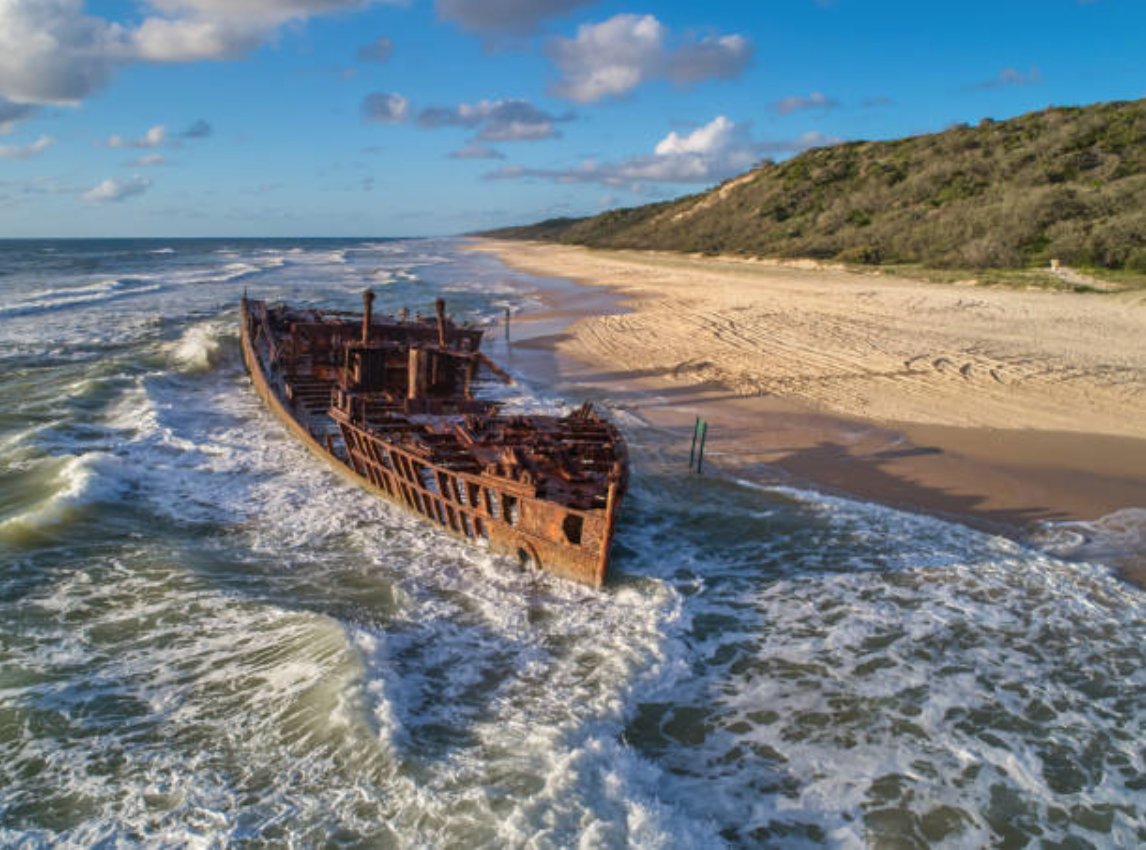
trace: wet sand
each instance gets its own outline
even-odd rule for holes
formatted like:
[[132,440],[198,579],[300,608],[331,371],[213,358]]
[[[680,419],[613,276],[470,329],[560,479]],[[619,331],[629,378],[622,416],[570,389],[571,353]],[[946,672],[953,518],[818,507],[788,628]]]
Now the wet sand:
[[[685,465],[696,416],[711,423],[705,461],[729,473],[870,499],[887,505],[946,516],[1019,538],[1046,521],[1094,521],[1126,508],[1146,508],[1146,293],[1098,294],[1054,293],[939,284],[805,265],[602,251],[527,243],[482,242],[475,246],[530,274],[568,278],[596,289],[559,291],[547,298],[547,309],[514,320],[514,350],[560,381],[607,399],[665,433],[664,449]],[[1130,556],[1120,564],[1130,579],[1146,587],[1146,560]]]

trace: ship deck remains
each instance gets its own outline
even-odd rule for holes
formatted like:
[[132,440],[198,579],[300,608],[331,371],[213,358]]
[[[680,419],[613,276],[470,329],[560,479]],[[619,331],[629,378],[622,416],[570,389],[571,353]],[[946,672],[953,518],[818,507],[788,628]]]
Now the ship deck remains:
[[243,298],[242,337],[244,357],[256,388],[271,409],[311,449],[353,480],[457,537],[565,578],[598,587],[605,581],[611,544],[628,476],[626,447],[618,430],[587,402],[565,417],[505,414],[497,402],[477,398],[476,389],[487,380],[510,378],[480,350],[482,330],[453,323],[439,298],[435,317],[373,316],[373,293],[366,292],[362,315],[290,307]]

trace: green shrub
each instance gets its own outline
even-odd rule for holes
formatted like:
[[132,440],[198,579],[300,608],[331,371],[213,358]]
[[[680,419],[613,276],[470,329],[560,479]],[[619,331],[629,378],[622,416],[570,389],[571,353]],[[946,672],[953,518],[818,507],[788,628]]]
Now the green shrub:
[[1141,248],[1136,248],[1129,252],[1125,262],[1125,268],[1128,270],[1146,274],[1146,247]]
[[603,246],[832,259],[863,263],[910,263],[937,268],[1019,268],[1057,257],[1071,265],[1140,269],[1146,245],[1146,100],[1075,108],[1055,108],[1005,121],[985,119],[974,127],[962,126],[942,133],[881,142],[859,142],[811,150],[780,164],[764,163],[754,173],[753,179],[710,193],[630,209],[614,210],[592,218],[502,230],[495,234]]

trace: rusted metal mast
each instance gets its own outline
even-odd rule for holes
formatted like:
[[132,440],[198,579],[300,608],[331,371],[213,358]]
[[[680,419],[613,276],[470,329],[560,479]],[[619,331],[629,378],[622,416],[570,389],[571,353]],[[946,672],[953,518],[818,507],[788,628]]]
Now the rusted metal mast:
[[447,348],[445,303],[444,299],[438,297],[435,302],[435,307],[438,335],[438,346],[443,349]]
[[372,309],[375,298],[375,294],[372,290],[368,289],[363,292],[363,308],[362,331],[361,340],[363,345],[369,344],[370,339],[370,330],[372,322]]

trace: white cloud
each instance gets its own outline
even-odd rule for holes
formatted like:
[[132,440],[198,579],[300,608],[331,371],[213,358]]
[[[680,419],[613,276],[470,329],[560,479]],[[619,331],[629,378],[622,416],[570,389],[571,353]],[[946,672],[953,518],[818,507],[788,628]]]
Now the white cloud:
[[104,143],[106,147],[117,149],[149,149],[161,146],[166,139],[167,131],[165,125],[156,125],[149,129],[143,137],[135,139],[126,138],[117,134],[110,136]]
[[746,125],[738,125],[722,115],[684,136],[672,131],[655,146],[653,155],[629,160],[616,168],[618,175],[627,180],[645,180],[655,182],[711,182],[727,178],[747,170],[755,165],[760,157]]
[[667,75],[674,83],[689,84],[711,78],[734,78],[740,75],[751,58],[754,50],[749,40],[739,34],[714,37],[706,37],[695,43],[683,45],[674,52],[669,60]]
[[0,94],[10,100],[25,103],[76,103],[104,85],[130,54],[128,33],[121,27],[99,18],[83,15],[84,0],[0,0]]
[[92,203],[120,202],[128,198],[142,194],[150,188],[152,181],[148,178],[137,175],[122,180],[113,178],[104,181],[82,195],[83,199]]
[[127,164],[136,167],[152,167],[165,165],[169,162],[166,157],[161,154],[155,153],[143,155]]
[[582,103],[597,101],[607,96],[624,94],[655,74],[663,59],[665,29],[654,16],[619,15],[599,24],[580,25],[575,39],[557,39],[550,46],[550,54],[565,76],[553,89],[556,94]]
[[231,23],[255,23],[267,26],[274,26],[293,20],[299,20],[342,11],[362,9],[372,5],[405,5],[405,0],[144,0],[159,12],[171,17],[197,17],[218,20]]
[[475,138],[479,141],[534,141],[559,137],[560,133],[555,129],[555,123],[573,120],[573,115],[555,116],[538,108],[527,101],[515,99],[485,100],[472,104],[463,103],[455,107],[431,107],[424,110],[418,116],[418,124],[425,128],[436,128],[444,126],[459,126],[473,129],[480,128]]
[[148,18],[130,35],[135,58],[156,63],[176,63],[219,60],[235,58],[256,47],[265,35],[263,28],[249,24],[231,23],[219,20]]
[[736,126],[722,114],[709,123],[682,137],[673,131],[656,145],[654,153],[659,156],[668,156],[690,154],[708,154],[728,147],[737,131]]
[[707,37],[673,46],[668,43],[668,30],[652,15],[621,14],[601,23],[581,25],[573,39],[559,38],[549,43],[548,52],[564,76],[551,89],[554,94],[582,103],[595,102],[607,97],[624,95],[646,81],[665,79],[679,85],[687,85],[715,77],[732,78],[742,73],[752,56],[753,47],[747,39],[738,35]]
[[535,31],[541,20],[566,13],[578,7],[590,4],[597,0],[436,0],[435,7],[440,18],[451,21],[468,30],[488,35],[500,34],[525,35]]
[[35,141],[26,145],[10,145],[0,146],[0,157],[10,159],[29,159],[39,156],[55,143],[55,139],[48,136],[41,136]]
[[409,104],[406,98],[399,94],[393,93],[372,93],[365,98],[362,105],[363,113],[367,120],[380,123],[399,123],[404,121],[408,115]]
[[16,103],[75,105],[103,87],[121,67],[140,62],[182,62],[231,59],[257,46],[284,24],[320,15],[359,9],[392,0],[140,0],[145,15],[136,27],[85,14],[85,0],[0,0],[0,97]]
[[718,116],[710,122],[685,135],[671,132],[656,144],[652,154],[634,157],[614,163],[604,163],[590,159],[571,169],[532,169],[509,165],[486,175],[487,179],[497,180],[531,178],[549,179],[559,183],[597,183],[639,191],[648,183],[714,183],[740,174],[756,166],[766,154],[792,153],[840,141],[817,133],[807,133],[797,139],[780,141],[754,141],[746,125],[736,124],[724,116]]
[[806,96],[791,96],[777,101],[774,107],[779,114],[786,115],[794,112],[814,109],[831,109],[839,106],[839,102],[825,95],[821,92],[816,91]]

